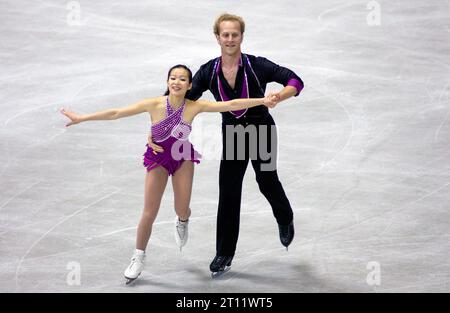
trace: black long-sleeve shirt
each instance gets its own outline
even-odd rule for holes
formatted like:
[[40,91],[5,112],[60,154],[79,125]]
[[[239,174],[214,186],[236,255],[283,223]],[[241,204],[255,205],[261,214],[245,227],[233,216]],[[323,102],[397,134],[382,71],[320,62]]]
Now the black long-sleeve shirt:
[[[271,82],[276,82],[285,86],[294,86],[297,90],[296,96],[300,93],[304,85],[299,76],[289,69],[278,65],[263,57],[258,57],[242,53],[236,78],[234,89],[230,87],[222,72],[221,68],[217,69],[220,57],[213,59],[202,65],[193,77],[192,88],[189,93],[189,98],[193,100],[200,98],[204,91],[209,90],[217,101],[222,101],[219,91],[217,79],[219,78],[224,91],[229,99],[233,99],[240,98],[243,86],[244,74],[245,69],[248,79],[249,98],[259,98],[265,96],[266,85]],[[246,115],[250,117],[263,115],[269,111],[267,107],[262,105],[248,109]],[[230,112],[222,112],[223,121],[236,118]]]

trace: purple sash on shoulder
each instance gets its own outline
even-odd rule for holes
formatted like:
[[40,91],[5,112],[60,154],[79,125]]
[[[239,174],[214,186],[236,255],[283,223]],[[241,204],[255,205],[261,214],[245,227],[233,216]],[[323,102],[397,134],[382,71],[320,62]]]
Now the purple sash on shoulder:
[[[221,60],[220,57],[215,65],[217,78],[218,86],[219,93],[222,101],[227,101],[231,100],[229,98],[224,91],[219,75],[219,71],[221,67]],[[241,95],[240,98],[248,98],[249,96],[248,83],[248,79],[246,71],[244,65],[244,78]],[[229,112],[234,115],[237,119],[243,116],[247,111],[247,109],[241,109],[243,110],[231,111]],[[242,59],[239,61],[242,62]]]

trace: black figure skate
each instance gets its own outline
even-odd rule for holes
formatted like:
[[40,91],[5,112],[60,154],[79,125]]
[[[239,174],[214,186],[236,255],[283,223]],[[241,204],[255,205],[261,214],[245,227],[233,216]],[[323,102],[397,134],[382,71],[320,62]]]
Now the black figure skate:
[[282,225],[278,224],[279,230],[280,242],[281,240],[282,245],[286,247],[286,250],[288,250],[288,247],[292,241],[294,237],[295,232],[293,222],[293,220],[290,224],[286,225]]
[[230,270],[233,257],[234,256],[220,256],[216,255],[214,259],[211,263],[210,266],[211,274],[212,278],[215,278],[220,276]]

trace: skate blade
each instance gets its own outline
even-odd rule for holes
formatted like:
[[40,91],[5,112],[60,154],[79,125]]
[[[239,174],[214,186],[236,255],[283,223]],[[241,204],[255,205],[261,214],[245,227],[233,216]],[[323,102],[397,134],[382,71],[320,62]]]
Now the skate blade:
[[182,252],[182,250],[185,245],[179,246],[178,244],[179,251]]
[[131,278],[125,277],[126,281],[125,282],[127,286],[131,284],[136,281],[136,280],[139,276],[135,278]]
[[214,280],[214,278],[218,278],[225,274],[226,273],[231,269],[231,266],[226,266],[223,271],[213,272],[212,271],[211,276]]

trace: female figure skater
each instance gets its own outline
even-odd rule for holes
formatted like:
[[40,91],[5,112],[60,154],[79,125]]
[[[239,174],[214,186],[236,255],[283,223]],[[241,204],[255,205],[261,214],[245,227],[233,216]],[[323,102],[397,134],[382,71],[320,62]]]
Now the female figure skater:
[[[186,244],[188,237],[188,223],[191,212],[189,205],[191,196],[194,168],[193,163],[199,163],[200,156],[194,149],[188,140],[191,129],[192,122],[196,115],[202,112],[223,112],[240,110],[264,104],[269,107],[274,107],[278,100],[277,95],[270,95],[264,98],[238,99],[222,102],[213,102],[202,100],[192,101],[188,99],[188,93],[192,86],[192,72],[184,65],[175,65],[169,70],[167,80],[167,90],[165,96],[143,100],[129,106],[107,110],[85,115],[80,115],[62,108],[60,112],[71,120],[66,127],[87,121],[96,120],[113,120],[146,112],[150,114],[152,123],[151,130],[153,141],[164,148],[164,152],[160,153],[154,150],[147,144],[147,149],[144,155],[144,165],[147,170],[145,183],[144,208],[137,230],[136,249],[129,265],[125,271],[126,285],[138,278],[144,267],[145,253],[152,229],[152,225],[156,218],[160,204],[169,176],[171,175],[174,193],[176,218],[175,227],[175,234],[176,242],[180,249]],[[192,162],[183,162],[188,160]]]

